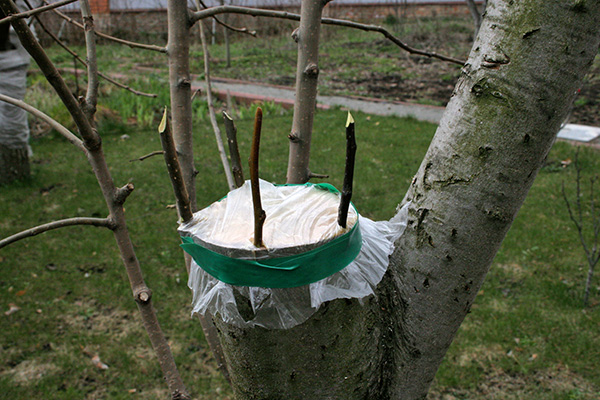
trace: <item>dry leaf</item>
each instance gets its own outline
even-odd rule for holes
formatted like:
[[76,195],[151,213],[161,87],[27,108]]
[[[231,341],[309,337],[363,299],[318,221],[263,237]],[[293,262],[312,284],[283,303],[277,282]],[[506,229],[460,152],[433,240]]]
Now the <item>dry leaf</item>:
[[5,315],[8,316],[20,310],[20,307],[19,307],[12,303],[10,303],[9,306],[9,310],[5,311]]
[[130,390],[129,388],[128,393],[133,394],[137,392],[137,389],[133,388],[131,389]]
[[535,360],[538,356],[537,354],[532,354],[530,358],[529,357],[529,361],[531,361]]
[[91,360],[95,367],[96,367],[102,370],[106,370],[110,367],[108,365],[102,362],[99,356],[100,355],[96,355],[92,357],[92,360]]
[[16,292],[15,295],[15,296],[20,297],[26,294],[26,290],[20,290]]

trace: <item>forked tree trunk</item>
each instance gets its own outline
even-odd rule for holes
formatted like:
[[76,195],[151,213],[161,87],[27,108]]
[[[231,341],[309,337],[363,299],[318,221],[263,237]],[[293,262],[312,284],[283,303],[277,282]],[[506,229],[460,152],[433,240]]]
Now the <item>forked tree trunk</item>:
[[289,330],[239,329],[222,323],[218,325],[229,366],[234,390],[238,399],[421,399],[425,397],[441,361],[471,305],[499,247],[551,146],[585,73],[597,52],[600,39],[600,2],[531,0],[517,2],[495,1],[488,4],[487,15],[431,146],[405,198],[410,202],[408,228],[399,241],[388,272],[379,286],[376,297],[371,297],[363,307],[356,301],[336,300],[323,307],[307,322]]

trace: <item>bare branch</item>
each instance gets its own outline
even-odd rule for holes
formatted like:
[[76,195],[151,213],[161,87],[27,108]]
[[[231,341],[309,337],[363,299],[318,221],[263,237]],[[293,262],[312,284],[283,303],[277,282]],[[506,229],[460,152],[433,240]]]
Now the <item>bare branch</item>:
[[239,152],[237,138],[237,130],[234,123],[233,119],[224,111],[222,113],[227,136],[232,168],[233,175],[235,179],[236,187],[241,187],[244,183],[243,168],[242,170],[241,160]]
[[87,153],[87,151],[81,139],[80,139],[74,134],[61,124],[46,114],[34,107],[20,100],[1,94],[0,95],[0,100],[21,108],[47,123],[70,142],[85,153]]
[[25,18],[42,13],[49,10],[52,10],[59,7],[78,1],[79,0],[63,0],[55,3],[50,4],[37,8],[33,8],[30,10],[25,12],[17,13],[10,15],[6,18],[0,19],[0,25],[19,19]]
[[[227,29],[236,32],[250,35],[254,37],[256,37],[256,31],[251,31],[247,29],[249,28],[238,28],[230,25],[222,21],[215,16],[211,17],[220,25],[221,25]],[[203,8],[204,9],[208,9],[208,8],[202,0],[198,0],[198,2]],[[200,10],[199,8],[198,6],[198,10]]]
[[352,196],[355,159],[356,151],[357,148],[355,138],[355,122],[349,111],[346,126],[346,152],[345,169],[343,185],[338,214],[338,223],[342,228],[346,228],[347,224],[347,219],[350,202]]
[[[364,24],[345,20],[328,18],[321,18],[321,24],[340,26],[367,31],[377,32],[381,34],[396,45],[409,53],[438,59],[444,61],[463,65],[465,61],[431,52],[417,49],[410,46],[405,43],[384,28],[380,26]],[[226,5],[224,6],[219,6],[200,11],[192,12],[190,18],[193,23],[201,19],[224,13],[230,13],[264,17],[279,18],[300,21],[300,15],[281,11],[258,9]]]
[[[83,65],[87,68],[88,65],[86,61],[81,58],[77,53],[70,48],[61,40],[53,33],[47,28],[41,19],[36,16],[36,21],[45,33],[67,52],[77,59],[77,61]],[[121,83],[98,71],[98,75],[105,80],[114,85],[130,92],[136,95],[147,97],[156,98],[158,94],[148,93],[142,92],[132,88],[125,84]],[[30,8],[32,8],[28,0],[24,0]]]
[[128,197],[132,193],[135,188],[133,183],[129,182],[124,186],[120,188],[115,191],[114,200],[115,204],[123,205]]
[[592,221],[592,228],[591,249],[585,238],[583,226],[584,224],[581,200],[582,196],[581,189],[581,166],[579,162],[579,149],[578,147],[575,157],[574,163],[576,171],[576,209],[574,213],[566,194],[564,182],[562,184],[562,192],[570,218],[576,226],[577,232],[588,262],[588,274],[585,282],[584,297],[583,302],[585,308],[588,304],[591,283],[595,267],[600,259],[600,252],[598,246],[600,238],[600,215],[596,215],[596,200],[594,192],[594,186],[597,176],[590,178],[590,217]]
[[184,223],[189,221],[193,218],[188,191],[185,184],[172,135],[171,125],[167,113],[167,108],[165,107],[162,120],[159,126],[158,131],[160,135],[162,146],[164,150],[164,157],[176,199],[178,212],[181,218]]
[[[126,40],[114,37],[99,31],[95,31],[97,36],[110,41],[128,46],[132,48],[136,48],[153,51],[164,53],[168,53],[166,47],[159,46],[133,42]],[[52,11],[68,22],[83,30],[85,30],[84,26],[80,23],[74,20],[65,14],[57,10]]]
[[192,94],[191,99],[190,101],[193,102],[197,96],[201,94],[201,88],[199,88]]
[[256,110],[252,145],[249,162],[252,197],[254,213],[254,235],[253,242],[256,247],[261,248],[265,247],[262,240],[263,226],[266,219],[265,211],[262,208],[260,194],[259,169],[259,152],[262,118],[262,110],[259,106]]
[[96,37],[94,29],[94,22],[90,6],[88,0],[81,0],[80,3],[82,18],[84,22],[85,40],[86,44],[87,66],[88,83],[85,101],[84,110],[89,120],[92,122],[96,111],[99,84],[98,77],[97,57],[96,48]]
[[309,175],[309,179],[325,179],[329,178],[329,175],[325,174],[321,174],[310,172]]
[[205,79],[207,88],[206,89],[206,93],[210,119],[216,139],[218,149],[226,177],[229,188],[231,190],[235,189],[236,185],[232,175],[230,167],[225,150],[220,129],[217,122],[213,104],[209,63],[210,65],[210,60],[208,51],[208,47],[205,34],[204,33],[204,28],[201,23],[200,30],[201,38],[204,56]]
[[10,244],[23,239],[41,234],[48,231],[64,227],[79,225],[84,225],[102,227],[110,229],[114,229],[114,221],[109,218],[98,218],[76,217],[55,221],[34,227],[10,236],[1,240],[0,241],[0,249]]
[[[36,62],[48,81],[53,87],[63,103],[67,108],[79,130],[85,145],[88,150],[99,147],[100,145],[100,140],[80,106],[58,71],[52,62],[42,48],[26,23],[22,20],[15,20],[12,24],[21,42],[24,47]],[[5,12],[15,11],[17,10],[11,0],[0,0],[0,4]]]
[[165,153],[164,151],[154,151],[146,155],[140,157],[136,159],[134,159],[128,160],[131,162],[139,161],[143,161],[148,158],[158,155],[161,155]]
[[[25,22],[21,19],[11,22],[23,46],[34,59],[59,96],[75,122],[83,139],[85,147],[88,151],[88,160],[96,177],[109,211],[110,218],[115,224],[112,230],[136,301],[145,327],[173,398],[182,399],[190,399],[176,366],[171,350],[158,321],[151,299],[151,292],[145,283],[141,271],[139,260],[136,255],[127,227],[123,206],[116,201],[121,195],[115,187],[103,152],[100,138],[57,70]],[[0,0],[0,6],[6,14],[18,12],[12,0]]]

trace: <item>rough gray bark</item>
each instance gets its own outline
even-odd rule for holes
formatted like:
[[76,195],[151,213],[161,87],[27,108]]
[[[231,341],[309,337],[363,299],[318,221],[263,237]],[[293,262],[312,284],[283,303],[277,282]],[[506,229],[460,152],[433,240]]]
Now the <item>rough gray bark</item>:
[[472,303],[495,255],[552,144],[585,73],[597,52],[600,39],[600,2],[531,0],[518,2],[491,1],[480,33],[428,152],[405,198],[411,201],[408,227],[391,259],[391,267],[378,288],[378,294],[362,306],[356,301],[337,300],[325,305],[306,323],[289,330],[240,329],[217,323],[229,365],[234,390],[238,399],[276,398],[297,399],[423,399],[447,350]]

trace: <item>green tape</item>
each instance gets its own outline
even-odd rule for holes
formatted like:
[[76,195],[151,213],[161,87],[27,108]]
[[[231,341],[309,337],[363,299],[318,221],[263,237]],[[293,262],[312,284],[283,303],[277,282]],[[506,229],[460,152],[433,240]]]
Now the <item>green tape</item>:
[[[183,237],[181,247],[192,256],[198,265],[210,275],[223,282],[237,286],[248,286],[272,288],[286,288],[302,286],[321,280],[343,269],[355,259],[362,247],[362,238],[358,220],[351,230],[340,236],[312,250],[292,256],[254,260],[232,258],[215,252],[193,242],[191,237]],[[328,184],[317,184],[315,186],[335,193],[339,193],[336,188]]]

